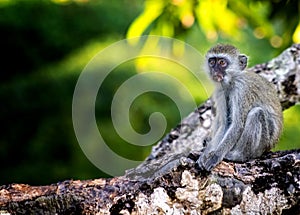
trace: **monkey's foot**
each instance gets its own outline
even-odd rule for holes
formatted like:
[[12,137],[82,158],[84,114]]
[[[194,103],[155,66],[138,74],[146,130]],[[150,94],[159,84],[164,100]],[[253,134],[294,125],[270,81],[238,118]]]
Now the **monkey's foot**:
[[198,169],[202,170],[211,171],[212,167],[213,168],[220,162],[218,156],[212,152],[207,155],[209,156],[205,156],[205,153],[201,154],[198,160],[197,161]]

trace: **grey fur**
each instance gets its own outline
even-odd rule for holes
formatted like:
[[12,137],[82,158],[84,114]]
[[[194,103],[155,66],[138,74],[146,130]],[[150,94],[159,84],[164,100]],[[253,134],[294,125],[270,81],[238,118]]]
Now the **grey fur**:
[[[216,88],[213,95],[216,111],[216,117],[212,125],[211,140],[197,161],[198,165],[208,171],[224,159],[232,161],[244,162],[259,157],[265,152],[269,150],[278,142],[282,129],[283,118],[281,106],[274,86],[262,77],[256,74],[243,71],[247,63],[247,56],[239,54],[238,50],[229,45],[218,45],[210,50],[207,54],[207,60],[211,57],[226,57],[230,63],[224,70],[224,77],[222,81],[216,81]],[[211,75],[214,72],[212,68],[208,68]],[[229,52],[225,51],[229,46]]]

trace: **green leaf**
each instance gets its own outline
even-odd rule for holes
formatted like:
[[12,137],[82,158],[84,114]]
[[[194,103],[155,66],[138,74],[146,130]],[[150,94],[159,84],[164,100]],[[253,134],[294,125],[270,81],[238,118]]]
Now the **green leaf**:
[[142,35],[154,20],[158,18],[163,12],[165,5],[164,1],[147,0],[145,4],[145,9],[143,13],[134,20],[129,29],[127,33],[127,38],[137,37]]

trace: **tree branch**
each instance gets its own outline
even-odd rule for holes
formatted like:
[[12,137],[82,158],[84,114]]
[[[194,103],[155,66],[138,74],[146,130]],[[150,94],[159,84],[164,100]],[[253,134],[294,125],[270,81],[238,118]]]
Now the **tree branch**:
[[[258,159],[244,163],[221,162],[211,173],[205,174],[195,169],[195,164],[210,128],[213,117],[212,100],[208,100],[187,117],[160,142],[154,147],[150,156],[140,165],[136,168],[128,171],[124,176],[110,179],[101,179],[82,181],[66,181],[47,186],[32,186],[21,184],[4,185],[0,187],[0,214],[91,214],[226,214],[300,214],[300,150],[269,153]],[[283,109],[288,108],[299,102],[300,90],[300,43],[287,49],[280,55],[269,62],[252,67],[247,71],[258,73],[276,85]]]

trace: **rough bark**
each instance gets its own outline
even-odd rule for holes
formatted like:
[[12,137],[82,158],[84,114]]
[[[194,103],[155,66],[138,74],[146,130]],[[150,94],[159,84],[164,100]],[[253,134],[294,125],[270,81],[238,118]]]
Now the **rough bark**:
[[[208,174],[198,171],[195,167],[195,162],[199,155],[213,119],[212,101],[208,100],[187,117],[160,142],[154,147],[150,156],[140,165],[136,169],[128,170],[125,176],[108,179],[99,179],[83,181],[66,181],[47,186],[31,186],[23,184],[16,184],[0,186],[0,214],[152,214],[300,214],[300,150],[269,153],[258,159],[244,163],[222,162]],[[300,44],[296,44],[284,51],[281,55],[266,63],[254,66],[248,71],[259,73],[275,84],[284,110],[299,102],[300,92]]]

